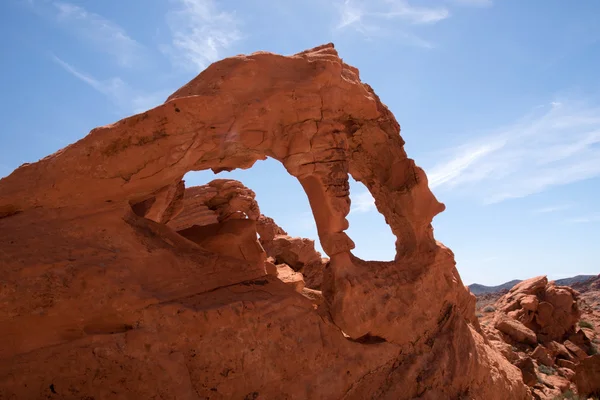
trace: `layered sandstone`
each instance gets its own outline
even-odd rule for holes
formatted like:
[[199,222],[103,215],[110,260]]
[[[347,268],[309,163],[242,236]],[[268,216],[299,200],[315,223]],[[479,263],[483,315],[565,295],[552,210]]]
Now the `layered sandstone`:
[[587,377],[594,375],[593,365],[587,360],[596,350],[586,331],[580,327],[581,312],[579,308],[580,294],[568,286],[558,286],[553,282],[549,282],[545,276],[539,276],[519,283],[496,300],[493,306],[488,306],[490,312],[481,314],[483,329],[491,344],[522,370],[524,380],[532,387],[534,397],[541,399],[553,399],[559,397],[568,390],[577,391],[579,387],[585,387],[580,392],[586,394],[592,385],[585,386],[575,382],[587,382]]
[[[261,52],[216,62],[156,108],[91,131],[85,138],[34,164],[25,164],[0,181],[0,260],[3,275],[0,317],[0,398],[80,398],[275,399],[408,399],[417,398],[526,399],[529,395],[519,370],[485,343],[474,315],[474,298],[462,285],[451,251],[434,240],[431,219],[444,209],[429,190],[424,173],[405,153],[398,123],[369,86],[360,82],[358,70],[344,63],[330,44],[287,57]],[[258,215],[242,193],[219,186],[214,203],[202,205],[183,189],[181,181],[187,171],[211,169],[216,172],[249,167],[268,156],[280,161],[300,182],[309,199],[323,249],[331,259],[324,265],[321,286],[324,302],[311,301],[265,270],[269,262],[256,234]],[[348,174],[368,188],[397,239],[394,262],[363,261],[352,254],[353,242],[345,233],[350,206]]]

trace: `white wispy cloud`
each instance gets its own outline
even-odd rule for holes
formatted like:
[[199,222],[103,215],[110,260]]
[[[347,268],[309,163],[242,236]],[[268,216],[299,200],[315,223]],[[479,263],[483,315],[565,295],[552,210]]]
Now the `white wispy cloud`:
[[239,22],[234,14],[220,10],[218,3],[213,0],[171,0],[175,7],[167,14],[167,23],[170,29],[172,37],[172,44],[162,49],[173,59],[174,63],[196,71],[206,68],[209,64],[222,58],[222,52],[229,48],[242,37],[238,27]]
[[136,113],[141,112],[158,105],[163,102],[167,94],[163,92],[145,93],[135,90],[120,78],[112,78],[104,80],[97,79],[77,69],[73,66],[55,55],[51,55],[53,61],[74,77],[80,80],[107,97],[120,108],[124,111]]
[[[131,38],[123,28],[114,22],[107,19],[80,6],[66,2],[54,1],[51,8],[46,11],[52,12],[57,21],[64,27],[72,32],[75,37],[89,43],[102,52],[110,55],[115,58],[119,65],[130,67],[137,63],[143,55],[143,47],[135,40]],[[33,5],[35,7],[44,5]]]
[[567,221],[573,223],[587,223],[600,222],[600,212],[596,212],[585,216],[582,216],[568,219]]
[[404,0],[345,0],[338,4],[339,16],[336,26],[337,30],[351,29],[367,35],[380,35],[385,33],[384,25],[389,24],[396,38],[402,40],[408,44],[428,48],[434,47],[432,43],[418,36],[408,28],[412,25],[419,25],[434,24],[449,17],[449,10],[443,6],[416,6]]
[[351,199],[351,208],[350,213],[358,212],[362,212],[362,213],[371,211],[376,209],[375,202],[374,198],[369,191],[365,191],[360,193],[356,195],[350,195]]
[[533,210],[533,213],[537,214],[541,214],[550,213],[566,210],[572,208],[572,204],[561,204],[563,205],[558,205],[548,206],[540,208]]
[[484,7],[490,6],[494,3],[493,2],[492,0],[448,0],[452,3],[459,5],[465,6]]
[[554,102],[548,106],[536,109],[536,113],[526,117],[512,125],[448,151],[449,155],[444,161],[427,169],[430,185],[437,190],[461,190],[471,195],[483,197],[484,202],[489,203],[501,202],[507,199],[524,197],[559,185],[563,185],[600,176],[600,107],[592,107],[582,103],[564,101]]

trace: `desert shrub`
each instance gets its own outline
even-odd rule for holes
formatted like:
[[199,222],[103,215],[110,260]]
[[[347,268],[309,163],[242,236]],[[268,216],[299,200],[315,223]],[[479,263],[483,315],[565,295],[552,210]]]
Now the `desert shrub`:
[[491,306],[487,306],[482,310],[487,313],[493,312],[497,309],[495,307]]
[[548,375],[554,375],[556,372],[554,368],[546,366],[547,365],[540,364],[538,368],[540,372],[545,374]]
[[481,313],[476,313],[476,317],[479,318],[483,317],[483,314]]
[[568,390],[562,394],[557,396],[552,399],[555,400],[567,400],[565,399],[572,400],[580,400],[580,397],[572,391],[570,390]]
[[580,320],[582,321],[579,321],[579,325],[581,328],[585,328],[594,329],[594,325],[589,322],[584,320]]

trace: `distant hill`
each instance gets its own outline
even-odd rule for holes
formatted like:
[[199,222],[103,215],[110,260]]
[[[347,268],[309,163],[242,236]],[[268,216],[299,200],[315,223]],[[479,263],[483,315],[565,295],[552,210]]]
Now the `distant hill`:
[[577,276],[569,278],[561,279],[555,281],[557,285],[568,286],[570,286],[576,283],[578,283],[583,282],[592,278],[596,277],[596,275],[577,275]]
[[512,280],[501,285],[493,286],[487,286],[479,284],[472,284],[468,286],[471,292],[476,295],[498,292],[502,290],[509,290],[515,285],[522,280]]
[[[512,280],[503,284],[495,286],[488,286],[477,284],[472,284],[468,286],[470,290],[473,294],[478,295],[489,293],[493,293],[498,292],[504,290],[509,290],[518,283],[522,280]],[[595,275],[578,275],[573,277],[556,280],[555,281],[557,285],[566,286],[570,286],[577,283],[583,282],[591,278],[595,277]]]

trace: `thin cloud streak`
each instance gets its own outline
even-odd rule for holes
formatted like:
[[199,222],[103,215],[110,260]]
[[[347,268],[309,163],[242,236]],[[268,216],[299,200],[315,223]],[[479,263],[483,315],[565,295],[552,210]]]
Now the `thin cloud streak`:
[[[338,21],[335,28],[340,31],[351,29],[367,36],[375,35],[380,36],[393,32],[396,39],[400,39],[407,44],[419,47],[428,48],[434,47],[432,43],[411,32],[409,28],[414,25],[431,25],[450,17],[449,10],[443,6],[427,7],[413,6],[407,1],[375,0],[371,1],[361,0],[346,0],[338,4]],[[389,29],[384,28],[388,23]]]
[[222,52],[229,48],[242,37],[241,33],[238,28],[239,23],[234,14],[219,10],[218,5],[214,0],[170,0],[176,7],[167,14],[167,23],[171,31],[172,39],[172,44],[163,48],[164,52],[171,57],[174,64],[196,71],[206,68],[209,64],[222,58]]
[[52,54],[52,60],[73,76],[91,87],[98,92],[104,95],[125,112],[129,112],[138,113],[161,104],[166,96],[164,92],[148,93],[142,93],[135,90],[119,78],[111,78],[107,80],[99,80],[77,69],[57,56]]
[[525,197],[548,189],[555,186],[564,185],[592,178],[600,177],[600,108],[579,103],[561,102],[554,102],[550,105],[537,110],[537,115],[533,114],[506,128],[448,151],[449,155],[445,161],[426,169],[428,174],[431,187],[439,191],[450,190],[483,197],[484,203],[497,203],[508,199]]
[[491,0],[450,0],[452,3],[463,6],[480,7],[487,7],[493,5],[493,1]]
[[562,204],[564,205],[559,205],[549,206],[541,208],[534,210],[533,211],[534,214],[543,214],[556,212],[565,210],[573,208],[571,204]]
[[143,46],[129,36],[125,30],[117,24],[95,13],[88,11],[82,7],[66,2],[55,1],[52,4],[56,20],[68,29],[72,31],[78,37],[93,45],[101,51],[114,57],[117,61],[119,65],[129,67],[133,66],[142,58]]

